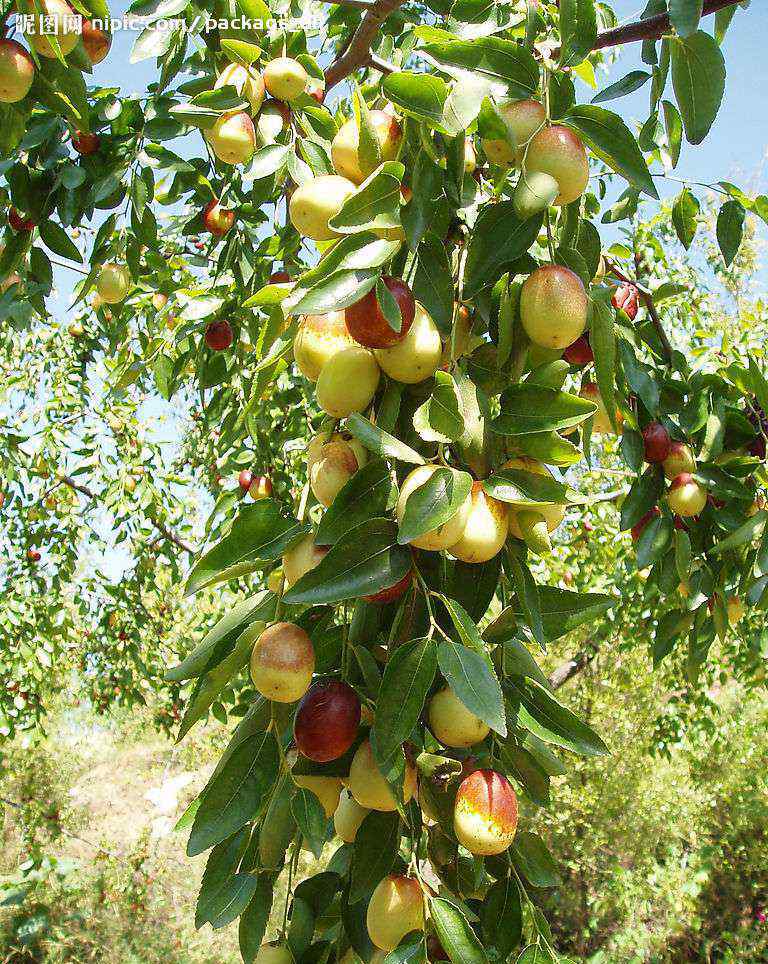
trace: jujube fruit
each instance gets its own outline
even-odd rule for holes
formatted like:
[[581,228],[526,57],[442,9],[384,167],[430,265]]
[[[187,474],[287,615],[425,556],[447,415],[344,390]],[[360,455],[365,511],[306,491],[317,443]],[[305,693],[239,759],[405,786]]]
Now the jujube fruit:
[[268,943],[261,946],[255,959],[255,964],[294,964],[293,958],[288,948],[283,945],[275,943]]
[[313,314],[303,316],[295,336],[293,347],[295,360],[303,375],[311,381],[316,382],[324,365],[337,353],[345,348],[356,345],[347,328],[344,311],[331,311],[323,315]]
[[289,214],[291,222],[298,233],[315,241],[328,241],[340,235],[328,224],[339,212],[346,200],[355,193],[356,187],[352,181],[337,175],[321,175],[299,185],[293,193],[289,203]]
[[344,418],[355,412],[362,412],[372,401],[379,383],[380,369],[372,352],[359,346],[354,346],[344,349],[333,356],[324,366],[317,381],[316,390],[317,403],[330,416],[337,419]]
[[[593,415],[592,434],[616,434],[616,430],[612,425],[605,405],[596,383],[592,382],[587,382],[582,385],[579,396],[593,403],[598,407]],[[620,431],[624,419],[623,413],[617,408],[615,414],[617,427]]]
[[85,18],[82,25],[82,40],[85,51],[92,65],[96,65],[104,60],[109,52],[112,42],[112,38],[110,34],[100,28],[94,26],[91,20]]
[[265,95],[265,85],[263,77],[254,67],[237,64],[228,64],[217,78],[213,89],[219,89],[225,86],[232,86],[247,100],[254,115],[258,113],[263,103]]
[[482,145],[486,155],[491,163],[501,166],[508,166],[521,163],[527,143],[546,121],[546,113],[541,103],[533,100],[521,100],[506,103],[499,107],[499,112],[510,130],[514,143],[510,144],[506,139],[483,139]]
[[423,306],[416,302],[413,322],[404,338],[390,348],[376,349],[375,356],[382,369],[393,379],[408,384],[415,384],[433,376],[440,366],[442,354],[442,344],[439,331],[434,322]]
[[420,883],[416,879],[402,875],[390,874],[381,881],[374,890],[367,911],[366,921],[369,937],[374,945],[383,950],[390,951],[397,947],[405,935],[415,930],[423,930],[425,921],[424,896]]
[[568,204],[580,197],[588,184],[589,176],[589,163],[582,141],[572,130],[560,125],[553,125],[542,129],[531,139],[525,158],[525,169],[529,172],[543,172],[554,178],[559,187],[559,194],[555,200],[555,204],[560,205]]
[[204,335],[204,341],[208,348],[215,351],[220,351],[228,348],[232,345],[234,338],[234,334],[231,326],[228,321],[222,319],[209,323],[206,327]]
[[269,477],[263,475],[259,475],[253,477],[248,490],[251,498],[256,501],[271,497],[273,490],[273,484]]
[[399,333],[390,327],[383,313],[376,294],[376,288],[371,289],[361,300],[348,307],[345,312],[345,317],[347,329],[356,342],[370,349],[376,349],[392,347],[406,338],[414,319],[416,304],[412,291],[406,283],[398,278],[384,275],[381,280],[397,303],[400,312],[401,324]]
[[564,349],[562,357],[565,361],[576,367],[582,367],[590,363],[594,360],[594,355],[590,343],[588,333],[585,333]]
[[0,42],[0,102],[8,104],[20,102],[28,93],[34,81],[35,71],[34,61],[28,51],[15,40],[3,39]]
[[294,738],[298,749],[306,757],[314,762],[325,763],[339,758],[351,747],[357,735],[361,714],[361,703],[356,693],[346,682],[332,680],[315,682],[303,697],[296,714],[294,725]]
[[381,590],[376,593],[362,597],[366,602],[374,604],[388,604],[400,598],[408,589],[412,583],[413,575],[412,570],[409,570],[404,577],[391,586]]
[[692,449],[686,443],[679,441],[671,441],[669,452],[663,462],[663,466],[665,477],[670,481],[682,473],[695,471],[696,465],[696,461]]
[[[359,149],[359,131],[354,117],[343,124],[334,137],[331,148],[331,156],[334,169],[340,175],[358,184],[365,180],[368,175],[360,168]],[[396,158],[402,139],[402,129],[397,119],[387,112],[373,109],[370,113],[370,119],[376,133],[382,163]]]
[[488,561],[497,555],[506,541],[508,530],[508,511],[505,504],[487,494],[481,481],[473,481],[470,497],[471,504],[465,525],[459,540],[449,548],[450,553],[458,559],[467,563],[482,563]]
[[[397,809],[395,798],[387,782],[377,766],[369,740],[365,740],[358,748],[353,757],[347,782],[348,788],[360,806],[378,811],[389,812]],[[403,792],[404,802],[408,802],[416,791],[416,773],[414,767],[406,760]]]
[[103,302],[107,304],[117,304],[123,301],[127,294],[131,284],[131,277],[127,267],[110,261],[102,267],[96,282],[96,289]]
[[327,819],[331,818],[338,806],[343,785],[341,779],[334,777],[311,775],[293,775],[293,779],[297,786],[305,788],[313,792],[322,805]]
[[336,810],[334,814],[334,826],[336,834],[346,843],[352,843],[355,839],[360,826],[365,818],[370,812],[368,808],[361,807],[347,790],[343,790]]
[[671,441],[668,431],[661,423],[655,421],[650,423],[643,429],[642,434],[644,446],[644,457],[646,462],[656,464],[664,462],[670,453]]
[[300,96],[305,90],[309,79],[307,72],[301,63],[293,58],[285,57],[279,57],[267,63],[263,72],[263,77],[266,88],[273,97],[283,101],[291,101]]
[[305,574],[315,568],[328,552],[328,548],[316,546],[312,535],[308,534],[297,543],[286,551],[282,559],[282,566],[287,587],[291,587]]
[[29,33],[29,41],[40,56],[51,58],[58,57],[50,38],[55,36],[61,56],[67,57],[74,49],[80,36],[79,21],[73,9],[63,0],[40,0],[39,7],[34,10],[34,33]]
[[[472,506],[471,493],[465,499],[450,518],[435,528],[411,540],[411,544],[418,548],[436,551],[449,548],[459,540],[465,527]],[[413,492],[425,484],[440,467],[435,465],[422,465],[411,471],[402,484],[396,508],[397,524],[402,524],[408,499]],[[459,475],[452,468],[446,471]]]
[[702,512],[707,503],[707,491],[696,481],[691,473],[683,472],[674,478],[671,483],[666,498],[671,511],[683,518],[696,516]]
[[264,630],[255,643],[250,660],[250,669],[252,682],[261,695],[272,701],[290,703],[300,699],[309,688],[314,670],[315,658],[311,639],[305,631],[295,624],[284,622],[278,622]]
[[638,296],[638,290],[636,286],[628,282],[617,287],[612,295],[611,304],[615,309],[624,311],[630,320],[634,320],[637,314],[639,305]]
[[72,135],[72,145],[76,152],[83,156],[88,156],[92,155],[98,151],[100,144],[100,138],[97,134],[77,131]]
[[495,855],[503,852],[511,846],[517,829],[518,811],[516,794],[506,777],[491,770],[476,770],[462,781],[457,792],[454,808],[454,830],[459,843],[475,855]]
[[532,342],[544,348],[563,349],[570,345],[584,332],[587,322],[588,298],[581,279],[571,270],[560,265],[546,264],[533,271],[523,284],[520,295],[520,317],[522,325]]
[[462,748],[474,745],[485,739],[489,732],[489,727],[469,710],[458,698],[450,687],[446,686],[431,698],[428,705],[428,718],[429,726],[436,739],[447,747]]
[[514,190],[512,199],[515,212],[521,220],[526,220],[554,204],[559,192],[558,182],[550,175],[544,172],[523,171]]
[[202,216],[203,223],[206,229],[212,234],[217,237],[222,237],[232,228],[235,219],[235,215],[234,211],[223,208],[218,199],[214,198],[206,206],[203,211]]
[[256,145],[256,134],[252,119],[249,114],[244,111],[236,111],[217,118],[213,126],[206,134],[207,139],[214,153],[219,160],[227,164],[234,165],[245,164],[253,155]]
[[330,436],[322,432],[312,440],[307,450],[307,463],[308,475],[312,492],[320,503],[326,507],[330,506],[341,489],[367,461],[367,451],[356,439],[337,433]]

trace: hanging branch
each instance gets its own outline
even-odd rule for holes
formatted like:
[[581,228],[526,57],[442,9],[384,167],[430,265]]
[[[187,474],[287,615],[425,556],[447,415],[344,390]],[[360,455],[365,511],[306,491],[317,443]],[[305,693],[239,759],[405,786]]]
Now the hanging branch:
[[[668,12],[647,18],[605,31],[599,34],[593,49],[599,49],[638,41],[659,39],[672,30]],[[740,0],[705,0],[702,11],[702,16],[706,16],[728,7],[736,5]]]

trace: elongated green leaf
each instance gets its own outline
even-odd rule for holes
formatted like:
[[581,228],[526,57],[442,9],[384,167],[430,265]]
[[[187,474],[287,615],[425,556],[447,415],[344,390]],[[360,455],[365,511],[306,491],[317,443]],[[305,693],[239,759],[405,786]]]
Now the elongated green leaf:
[[618,81],[605,88],[592,98],[591,103],[596,104],[601,103],[624,96],[635,91],[645,85],[652,75],[646,71],[638,70],[630,71],[630,72]]
[[696,232],[697,222],[700,206],[697,199],[688,188],[684,188],[675,201],[672,211],[672,221],[679,240],[688,251]]
[[581,104],[573,106],[562,119],[562,123],[573,129],[583,138],[594,153],[610,167],[625,178],[634,187],[654,198],[658,198],[658,194],[644,158],[633,135],[622,119],[617,115],[598,106]]
[[379,692],[372,735],[372,744],[377,762],[384,773],[389,769],[391,756],[402,754],[402,745],[410,736],[418,721],[437,669],[437,646],[433,639],[421,639],[402,645],[391,656],[387,664]]
[[572,394],[531,384],[522,384],[509,389],[502,394],[500,401],[500,413],[491,423],[490,428],[498,434],[515,436],[534,434],[573,427],[581,423],[594,414],[596,407],[594,403]]
[[528,504],[582,504],[585,500],[574,490],[550,476],[510,467],[502,467],[494,472],[483,484],[485,491],[494,498],[506,502]]
[[442,897],[433,897],[430,901],[430,914],[441,945],[453,964],[488,964],[488,959],[481,944],[461,910],[454,902]]
[[622,530],[630,529],[657,503],[664,490],[664,474],[658,466],[649,466],[642,475],[635,479],[621,507],[621,526]]
[[735,200],[729,200],[722,205],[718,213],[716,231],[718,243],[726,266],[730,266],[737,254],[742,240],[746,213],[742,204]]
[[317,566],[296,582],[283,597],[287,603],[333,603],[376,593],[397,583],[406,575],[412,565],[410,549],[397,544],[397,526],[389,519],[371,519],[351,529],[330,550]]
[[323,807],[316,794],[307,788],[300,787],[294,795],[291,804],[291,810],[297,825],[315,857],[319,859],[322,853],[327,821]]
[[77,247],[61,226],[55,222],[48,220],[40,225],[39,229],[41,239],[50,250],[71,261],[82,263],[83,259],[81,254]]
[[278,504],[269,498],[241,509],[226,536],[195,563],[187,579],[186,591],[189,596],[201,589],[255,570],[262,564],[279,558],[295,538],[308,529],[283,515]]
[[681,37],[687,37],[696,32],[702,14],[703,0],[669,0],[669,13],[670,23]]
[[560,67],[577,66],[594,47],[597,34],[597,22],[595,6],[595,0],[560,0],[560,30],[561,34]]
[[607,753],[608,749],[603,741],[590,727],[564,706],[543,686],[531,678],[521,679],[511,678],[505,685],[510,696],[519,703],[518,723],[529,730],[546,743],[552,744],[585,756],[594,756]]
[[614,430],[619,433],[616,419],[615,376],[617,355],[614,325],[614,314],[609,305],[602,301],[594,301],[592,307],[592,319],[590,329],[590,343],[594,355],[597,385],[603,402]]
[[344,203],[339,211],[329,223],[333,229],[342,233],[353,233],[376,229],[394,228],[400,226],[400,186],[404,171],[403,165],[398,162],[387,162],[375,171]]
[[449,442],[457,440],[464,432],[464,421],[462,409],[462,401],[456,384],[450,373],[439,371],[435,375],[435,386],[431,396],[414,413],[413,422],[414,428],[425,441]]
[[472,479],[468,473],[441,467],[436,470],[427,480],[411,492],[406,502],[404,515],[399,527],[398,542],[404,545],[419,537],[440,527],[453,517],[470,494]]
[[382,457],[415,464],[424,464],[424,458],[414,450],[358,413],[353,413],[347,420],[347,429],[370,451]]
[[396,496],[396,492],[387,463],[381,459],[374,459],[353,475],[336,496],[331,505],[322,517],[315,536],[317,544],[325,546],[334,545],[352,528],[368,520],[382,516],[392,505]]
[[456,695],[467,708],[486,723],[489,727],[502,736],[506,736],[506,720],[501,689],[495,674],[487,659],[482,655],[453,640],[442,640],[438,650],[438,663],[440,671]]
[[485,206],[481,211],[469,240],[464,278],[464,294],[469,299],[475,297],[479,292],[495,283],[509,266],[528,251],[535,241],[543,223],[543,212],[521,222],[515,213],[512,201],[503,201],[497,204]]
[[[539,597],[539,606],[546,638],[551,641],[558,639],[583,624],[594,621],[617,603],[616,599],[608,595],[597,593],[578,593],[552,586],[539,585],[538,589]],[[484,635],[489,642],[493,643],[509,638],[510,629],[524,618],[524,612],[517,598],[513,597],[509,607],[486,628]]]
[[239,948],[244,964],[254,964],[263,940],[272,906],[273,894],[272,885],[263,874],[259,879],[259,885],[248,906],[241,915],[239,927]]
[[537,834],[526,831],[519,831],[516,836],[512,846],[512,858],[517,868],[533,886],[541,888],[558,886],[561,882],[555,862],[543,840]]
[[522,936],[522,908],[519,887],[514,877],[504,877],[493,884],[485,896],[480,913],[484,946],[495,951],[500,960],[506,960],[520,941]]
[[391,870],[397,854],[400,831],[400,816],[396,811],[390,812],[371,811],[365,818],[358,830],[354,843],[351,885],[349,895],[350,902],[354,903],[369,896],[377,885]]
[[670,38],[672,81],[687,140],[692,144],[698,144],[702,142],[711,128],[721,103],[725,85],[726,70],[723,55],[715,39],[707,33],[698,31],[685,38]]

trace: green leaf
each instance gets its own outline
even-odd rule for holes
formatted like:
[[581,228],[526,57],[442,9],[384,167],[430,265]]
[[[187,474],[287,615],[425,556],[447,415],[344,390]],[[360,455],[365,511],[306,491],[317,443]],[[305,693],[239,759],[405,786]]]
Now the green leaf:
[[594,105],[574,105],[562,119],[562,123],[571,128],[584,139],[593,152],[611,168],[623,176],[632,186],[658,200],[658,194],[644,158],[633,135],[622,119],[618,115]]
[[721,103],[725,85],[726,70],[723,55],[715,39],[701,30],[685,38],[670,37],[672,81],[687,140],[692,144],[698,144],[702,142],[711,128]]
[[581,460],[582,454],[579,448],[555,431],[536,433],[516,438],[515,444],[522,454],[538,460],[547,464],[566,467],[575,464]]
[[736,256],[742,240],[746,213],[742,204],[735,200],[729,200],[722,205],[718,213],[716,231],[718,244],[726,266],[730,266]]
[[195,925],[197,929],[216,918],[222,909],[227,906],[234,882],[234,877],[248,842],[248,832],[242,829],[216,846],[209,855],[203,875],[195,913]]
[[421,639],[407,643],[397,648],[388,660],[379,692],[371,741],[377,763],[384,774],[392,767],[392,757],[401,757],[403,744],[410,736],[419,719],[428,693],[432,685],[437,668],[437,646],[432,639]]
[[296,582],[283,597],[287,603],[334,603],[376,593],[399,582],[412,567],[410,549],[397,544],[397,526],[390,519],[371,519],[348,531],[329,551],[316,567]]
[[595,5],[595,0],[560,0],[560,31],[561,35],[560,68],[574,66],[582,62],[593,49],[597,36],[597,23]]
[[494,883],[484,897],[480,913],[484,946],[495,952],[493,956],[505,961],[522,939],[522,910],[520,892],[517,882],[513,877],[504,877]]
[[221,767],[216,770],[202,791],[200,805],[195,816],[187,848],[187,856],[195,856],[225,839],[244,826],[256,815],[264,797],[276,779],[279,765],[277,743],[270,732],[262,732],[247,740],[240,742]]
[[509,389],[502,394],[500,401],[500,414],[490,423],[491,430],[498,434],[516,436],[560,430],[578,425],[593,415],[596,410],[595,404],[578,396],[565,392],[529,384],[522,384]]
[[413,117],[446,134],[453,133],[444,127],[444,108],[449,90],[445,81],[434,75],[409,71],[402,71],[389,74],[383,81],[383,91],[386,97],[395,104],[406,114]]
[[[761,509],[735,530],[715,545],[710,551],[711,555],[716,556],[753,541],[761,535],[768,519],[768,511]],[[682,534],[677,531],[676,536]],[[681,579],[686,577],[681,575]]]
[[413,418],[413,427],[423,440],[427,441],[448,443],[461,437],[464,431],[464,421],[461,400],[456,383],[449,372],[438,371],[435,375],[435,386],[430,397],[415,411]]
[[315,793],[308,789],[300,787],[294,795],[291,804],[291,810],[297,825],[315,857],[319,859],[322,853],[326,830],[327,822],[323,806]]
[[484,490],[493,497],[504,502],[530,504],[576,504],[585,502],[573,489],[549,476],[510,467],[501,467],[482,483]]
[[351,528],[376,517],[381,517],[392,505],[396,492],[387,463],[380,459],[374,459],[366,464],[346,483],[322,517],[314,540],[320,545],[327,546],[336,544]]
[[511,850],[512,858],[517,870],[536,888],[547,888],[559,886],[561,880],[557,871],[557,867],[545,843],[537,834],[526,831],[521,831],[516,834]]
[[529,797],[537,806],[548,807],[550,803],[550,783],[549,776],[530,751],[521,746],[507,745],[502,749],[501,756],[504,772],[510,775],[522,786]]
[[260,876],[259,885],[248,906],[241,915],[239,927],[239,948],[244,964],[254,964],[263,940],[272,906],[273,894],[272,883],[264,876]]
[[672,211],[672,222],[679,240],[686,250],[689,249],[696,232],[698,215],[700,208],[699,201],[686,186],[680,193],[674,203]]
[[187,596],[193,594],[201,589],[255,570],[265,563],[279,558],[290,544],[307,528],[284,516],[275,500],[265,499],[255,504],[242,507],[234,521],[229,533],[215,546],[203,555],[194,565],[187,578],[186,589]]
[[370,451],[379,456],[413,464],[424,464],[424,458],[414,450],[358,413],[353,413],[347,420],[346,425],[350,432]]
[[349,900],[351,904],[370,896],[377,885],[392,869],[397,853],[400,834],[400,816],[396,811],[388,812],[371,811],[365,818],[359,828],[354,842]]
[[616,343],[614,327],[614,312],[608,304],[601,300],[592,302],[592,316],[590,328],[590,343],[594,354],[597,385],[612,426],[618,435],[616,416],[615,387],[614,383],[617,359],[616,354]]
[[[611,596],[599,593],[578,593],[552,586],[540,585],[538,589],[539,595],[539,603],[545,634],[548,640],[553,641],[572,631],[581,625],[595,621],[615,605],[617,600]],[[508,637],[508,627],[524,619],[524,613],[518,599],[514,596],[509,607],[492,623],[485,629],[484,636],[492,644]]]
[[417,265],[412,285],[413,293],[416,299],[426,310],[442,333],[447,336],[451,330],[454,306],[454,286],[449,256],[445,243],[431,231],[426,231],[417,249]]
[[682,143],[682,137],[683,129],[681,116],[676,106],[669,101],[664,100],[662,104],[667,142],[667,150],[671,167],[676,168],[679,159]]
[[681,37],[687,37],[695,33],[698,28],[699,22],[702,15],[703,0],[669,0],[669,15],[670,23]]
[[591,103],[596,104],[601,103],[624,96],[637,90],[644,86],[647,81],[651,79],[651,74],[645,71],[639,70],[631,71],[618,81],[605,88],[592,98]]
[[381,145],[366,102],[355,87],[353,98],[355,120],[358,138],[358,164],[362,172],[366,177],[378,168],[381,163]]
[[505,685],[511,697],[519,704],[518,723],[545,742],[585,756],[595,756],[607,753],[608,749],[602,740],[590,727],[564,706],[541,684],[530,678],[520,679],[511,678]]
[[55,253],[60,255],[68,260],[80,263],[84,262],[82,256],[75,244],[60,225],[50,220],[40,223],[39,230],[41,239],[48,248]]
[[526,562],[524,550],[510,543],[507,549],[507,556],[518,598],[524,614],[524,619],[533,637],[542,649],[546,649],[546,636],[544,630],[539,598],[538,587]]
[[440,671],[458,698],[468,709],[502,737],[506,736],[507,731],[503,700],[500,685],[487,657],[452,640],[444,640],[439,643],[438,656],[438,663]]
[[649,466],[642,475],[635,479],[622,505],[620,524],[622,530],[627,530],[631,528],[658,502],[664,490],[664,476],[660,466]]
[[269,144],[256,151],[248,165],[248,175],[255,180],[270,177],[282,169],[287,163],[291,150],[289,146],[278,144]]
[[482,207],[469,240],[464,277],[464,294],[466,299],[472,299],[482,290],[495,284],[509,266],[528,251],[537,238],[543,222],[543,212],[522,222],[515,213],[512,200]]
[[441,467],[411,493],[406,502],[404,515],[399,527],[398,542],[402,545],[408,544],[417,538],[442,526],[455,515],[470,493],[472,480],[468,473]]
[[335,230],[341,233],[355,233],[368,230],[399,227],[400,223],[400,186],[404,171],[403,164],[391,161],[385,163],[360,186],[355,193],[346,200],[337,214],[329,221],[329,225]]
[[453,964],[488,964],[488,959],[482,945],[461,910],[454,902],[442,897],[431,897],[430,902],[430,915],[441,945]]

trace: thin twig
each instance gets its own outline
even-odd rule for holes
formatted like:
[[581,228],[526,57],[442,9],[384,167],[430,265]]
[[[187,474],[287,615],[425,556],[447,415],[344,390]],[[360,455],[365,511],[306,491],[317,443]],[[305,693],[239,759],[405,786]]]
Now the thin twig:
[[671,365],[673,356],[673,349],[656,308],[651,293],[635,281],[624,274],[614,261],[604,256],[607,268],[619,280],[637,287],[638,293],[644,304],[661,343],[667,363]]

